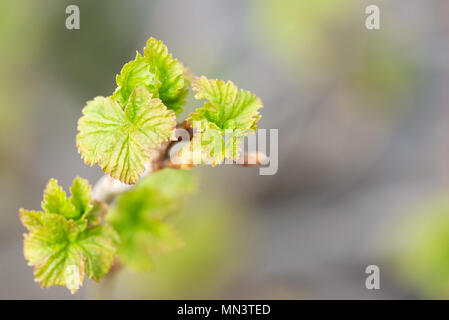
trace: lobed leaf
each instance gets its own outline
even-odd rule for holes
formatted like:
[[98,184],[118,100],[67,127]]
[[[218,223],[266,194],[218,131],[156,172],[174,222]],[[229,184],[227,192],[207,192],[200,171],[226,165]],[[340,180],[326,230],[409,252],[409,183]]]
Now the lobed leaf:
[[119,238],[116,232],[109,224],[105,224],[105,225],[93,227],[80,234],[77,241],[77,245],[83,250],[85,270],[88,277],[97,282],[101,280],[108,272],[113,263],[117,245],[119,242]]
[[193,191],[194,182],[190,173],[183,170],[164,169],[149,175],[137,184],[135,188],[120,196],[107,215],[107,219],[118,233],[121,241],[118,252],[119,260],[131,268],[141,272],[152,268],[154,256],[180,247],[184,244],[174,229],[167,221],[169,215],[179,209],[179,202],[182,195]]
[[88,103],[83,110],[83,117],[79,119],[78,128],[77,143],[79,151],[87,163],[92,165],[98,162],[99,165],[105,173],[109,173],[112,177],[129,184],[135,183],[143,173],[150,157],[150,149],[160,146],[162,142],[169,140],[176,125],[174,112],[166,108],[160,99],[153,98],[146,88],[138,88],[133,91],[124,110],[118,103],[110,98],[98,97]]
[[201,121],[196,121],[192,124],[194,132],[192,140],[182,148],[179,155],[182,161],[187,164],[191,163],[196,165],[205,164],[209,164],[214,166],[223,162],[227,153],[226,150],[226,144],[220,129],[213,123],[205,120]]
[[59,214],[64,216],[67,218],[75,218],[79,217],[78,213],[72,201],[68,198],[66,194],[63,190],[58,184],[56,179],[51,179],[48,183],[45,189],[42,204],[42,208],[45,212]]
[[92,207],[90,202],[92,195],[92,189],[87,180],[79,177],[76,177],[74,180],[70,189],[71,191],[71,195],[70,199],[76,211],[76,216],[79,217],[88,212]]
[[165,197],[169,199],[175,200],[179,198],[180,196],[193,193],[195,190],[197,185],[197,181],[191,172],[187,170],[181,170],[177,169],[165,168],[165,169],[154,172],[144,178],[139,182],[138,187],[143,189],[146,188],[150,189],[157,190]]
[[155,76],[150,70],[150,66],[147,60],[137,51],[135,60],[130,61],[124,65],[119,75],[116,76],[117,87],[112,97],[113,99],[118,101],[123,108],[127,103],[132,92],[137,88],[145,88],[156,97],[158,96],[158,86],[160,85]]
[[193,85],[193,90],[197,92],[195,96],[196,99],[204,99],[208,100],[202,108],[198,108],[195,112],[190,115],[189,121],[201,121],[206,120],[212,123],[225,134],[225,130],[239,130],[243,134],[247,134],[246,131],[253,131],[257,129],[257,122],[260,118],[258,110],[263,106],[261,100],[255,95],[248,91],[238,89],[236,85],[231,81],[225,82],[221,80],[210,80],[203,76],[196,79]]
[[182,112],[186,97],[188,93],[189,82],[184,79],[186,68],[169,54],[167,48],[162,42],[151,37],[147,42],[143,56],[138,52],[135,59],[128,63],[123,67],[120,74],[115,78],[118,86],[113,95],[113,99],[118,100],[123,107],[126,104],[133,90],[137,88],[145,88],[155,97],[161,99],[168,109],[172,110],[177,114]]
[[[86,180],[76,177],[72,185],[72,197],[68,199],[61,187],[57,183],[55,179],[50,180],[45,191],[43,205],[44,212],[21,209],[20,216],[22,223],[30,232],[24,235],[24,254],[30,266],[34,266],[34,272],[35,280],[43,287],[49,287],[53,285],[66,286],[73,294],[82,285],[85,273],[92,279],[98,281],[108,272],[112,264],[118,240],[116,232],[108,225],[95,225],[92,220],[90,225],[87,217],[92,209],[90,203],[91,189]],[[77,214],[76,218],[67,216],[67,203],[72,203],[73,208]]]
[[207,99],[203,107],[197,109],[190,116],[188,120],[194,130],[194,136],[191,142],[182,149],[180,155],[184,162],[190,162],[196,164],[209,164],[213,165],[220,164],[225,158],[236,160],[240,152],[239,145],[245,136],[257,130],[257,123],[260,118],[259,109],[263,107],[260,99],[249,91],[239,90],[232,81],[225,82],[220,80],[210,80],[203,76],[195,80],[193,84],[193,90],[197,92],[195,96],[196,99]]

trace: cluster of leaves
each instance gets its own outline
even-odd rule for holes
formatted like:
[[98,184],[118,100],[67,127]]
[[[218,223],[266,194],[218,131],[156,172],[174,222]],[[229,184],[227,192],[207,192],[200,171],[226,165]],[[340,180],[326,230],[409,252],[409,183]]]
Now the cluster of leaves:
[[[73,294],[81,285],[85,275],[96,281],[101,280],[109,271],[116,260],[122,264],[138,271],[144,271],[152,268],[154,255],[181,247],[183,243],[169,221],[173,214],[179,212],[182,196],[194,190],[195,182],[188,171],[168,168],[153,172],[142,179],[142,175],[155,152],[167,146],[166,142],[174,138],[177,116],[181,113],[190,87],[196,92],[195,99],[207,99],[204,105],[191,114],[186,123],[193,129],[193,137],[181,151],[182,156],[200,151],[200,160],[197,164],[218,164],[226,158],[236,159],[238,155],[238,145],[244,136],[256,130],[260,116],[258,111],[262,106],[260,99],[248,91],[240,90],[230,81],[210,80],[204,77],[193,79],[185,67],[169,53],[166,46],[160,41],[150,37],[141,56],[138,52],[134,60],[124,65],[116,80],[118,86],[112,96],[95,98],[88,102],[78,123],[77,147],[82,157],[90,165],[97,163],[105,173],[125,184],[137,184],[127,192],[116,197],[109,208],[106,203],[92,201],[92,188],[85,179],[77,178],[73,181],[70,198],[53,178],[45,189],[42,211],[20,210],[21,221],[29,232],[25,236],[24,252],[30,266],[34,266],[35,279],[44,287],[59,285],[68,287]],[[225,135],[231,136],[230,140],[225,141]]]
[[112,265],[118,241],[118,235],[108,223],[100,224],[103,211],[101,205],[91,205],[91,188],[86,180],[76,177],[71,187],[71,195],[69,199],[55,179],[51,179],[46,187],[42,204],[42,211],[36,211],[20,210],[20,216],[23,224],[30,232],[25,234],[24,247],[24,253],[29,265],[34,266],[34,275],[37,282],[44,287],[55,285],[67,286],[73,294],[80,287],[86,273],[90,279],[98,281],[106,275]]
[[[190,86],[196,91],[195,99],[207,99],[203,107],[197,109],[186,121],[196,130],[191,143],[183,150],[198,152],[203,155],[199,164],[217,164],[223,161],[225,157],[234,159],[238,158],[238,145],[243,137],[256,130],[260,116],[258,111],[262,106],[260,99],[248,91],[240,90],[230,81],[226,83],[219,80],[210,80],[204,77],[192,79],[185,66],[169,54],[166,46],[160,41],[150,37],[142,54],[137,53],[136,58],[125,65],[116,79],[118,87],[111,97],[98,97],[88,102],[78,123],[77,146],[86,163],[91,165],[98,163],[104,172],[127,184],[133,184],[141,177],[150,158],[151,150],[159,148],[162,144],[173,138],[176,125],[176,115],[182,112]],[[230,142],[224,143],[224,134],[231,136]],[[186,159],[189,152],[183,152],[182,157]]]
[[230,81],[226,82],[219,80],[210,80],[203,76],[195,80],[193,84],[193,89],[196,93],[195,98],[207,100],[202,107],[193,112],[187,120],[192,126],[195,133],[191,142],[181,150],[181,158],[195,159],[197,152],[199,160],[194,163],[217,165],[227,158],[235,160],[239,154],[239,145],[244,137],[257,129],[257,123],[260,118],[258,110],[263,107],[260,99],[249,91],[239,90],[235,84]]
[[108,273],[116,257],[121,263],[138,271],[147,271],[152,265],[152,257],[159,253],[163,253],[182,246],[182,241],[167,220],[172,213],[179,211],[182,195],[192,192],[195,188],[195,181],[188,170],[163,169],[144,178],[131,190],[119,196],[109,209],[105,204],[91,201],[91,187],[86,180],[78,177],[73,182],[69,198],[54,178],[50,180],[45,190],[41,211],[20,210],[21,221],[30,233],[25,234],[24,253],[29,265],[34,267],[34,275],[37,282],[43,287],[58,285],[66,286],[73,294],[82,284],[85,273],[91,280],[99,281]]

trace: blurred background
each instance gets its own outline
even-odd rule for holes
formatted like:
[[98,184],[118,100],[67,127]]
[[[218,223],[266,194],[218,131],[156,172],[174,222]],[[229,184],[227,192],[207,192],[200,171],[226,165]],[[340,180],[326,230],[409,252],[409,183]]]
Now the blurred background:
[[[449,2],[445,0],[273,0],[107,1],[18,0],[0,2],[0,204],[0,299],[184,298],[349,299],[449,298]],[[257,168],[222,167],[195,169],[199,176],[199,193],[188,201],[185,211],[175,224],[186,243],[186,248],[157,258],[155,270],[149,273],[120,272],[113,280],[97,285],[88,281],[80,292],[73,296],[64,288],[39,289],[22,254],[22,235],[25,231],[18,218],[18,208],[39,209],[45,183],[54,176],[66,189],[77,174],[93,183],[102,176],[100,168],[85,166],[77,152],[75,142],[76,126],[85,102],[99,95],[109,96],[115,88],[115,77],[124,63],[132,59],[150,36],[163,40],[171,52],[196,74],[226,80],[231,79],[240,87],[256,93],[265,102],[259,128],[279,129],[279,170],[274,176],[260,176]],[[365,8],[371,4],[379,5],[381,13],[381,30],[367,30]],[[79,5],[81,19],[80,30],[67,30],[65,8],[70,4]],[[367,290],[365,268],[372,264],[380,267],[380,290]],[[186,114],[200,104],[190,97]]]

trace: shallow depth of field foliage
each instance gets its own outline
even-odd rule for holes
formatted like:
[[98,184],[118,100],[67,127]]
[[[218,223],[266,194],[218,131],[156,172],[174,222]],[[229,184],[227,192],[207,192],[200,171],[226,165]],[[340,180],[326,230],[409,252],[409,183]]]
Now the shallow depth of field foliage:
[[448,286],[449,280],[449,203],[446,193],[428,201],[417,210],[415,209],[406,219],[402,219],[397,222],[395,226],[400,232],[395,231],[389,240],[393,239],[389,245],[392,247],[390,260],[394,267],[399,279],[408,286],[414,288],[419,289],[423,298],[437,299],[440,298],[447,299],[449,296],[449,290]]
[[[218,165],[226,159],[237,160],[240,153],[239,145],[245,136],[257,130],[257,123],[260,118],[259,109],[263,107],[261,100],[251,92],[240,89],[231,81],[212,80],[205,77],[194,77],[186,67],[169,53],[163,42],[150,37],[141,55],[138,51],[135,59],[125,64],[116,78],[117,87],[110,97],[100,96],[88,101],[79,120],[76,141],[79,153],[88,165],[98,164],[105,174],[125,186],[129,185],[124,192],[114,194],[111,200],[96,199],[92,187],[87,180],[77,177],[73,181],[69,195],[59,186],[57,180],[51,179],[45,188],[41,211],[20,209],[20,220],[28,230],[24,242],[24,253],[29,265],[34,267],[35,280],[43,287],[57,285],[66,286],[73,294],[82,286],[85,275],[97,282],[107,275],[111,268],[124,266],[140,272],[152,269],[156,255],[184,247],[184,241],[169,221],[181,210],[184,196],[195,191],[196,179],[189,169],[199,165]],[[184,161],[184,166],[174,165],[167,156],[168,148],[178,142],[175,132],[176,127],[182,126],[192,132],[189,142],[181,149],[180,156]],[[177,119],[186,102],[185,98],[191,89],[196,92],[195,99],[206,101],[185,119]],[[198,162],[192,162],[192,154],[201,154]],[[231,138],[225,140],[225,134]]]

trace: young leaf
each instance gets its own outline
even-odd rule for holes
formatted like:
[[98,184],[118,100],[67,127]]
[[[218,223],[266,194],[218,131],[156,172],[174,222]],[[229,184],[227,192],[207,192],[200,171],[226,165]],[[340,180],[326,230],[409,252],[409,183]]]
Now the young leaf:
[[42,209],[46,212],[51,213],[60,214],[68,218],[77,218],[80,216],[77,211],[72,201],[68,198],[66,194],[63,190],[58,184],[56,179],[51,179],[48,183],[45,189],[42,204]]
[[224,130],[240,130],[242,133],[248,130],[255,131],[257,128],[256,124],[260,117],[258,110],[263,106],[261,100],[255,95],[248,91],[242,90],[238,90],[237,86],[231,81],[225,82],[221,80],[210,80],[203,76],[195,80],[193,86],[193,90],[197,92],[195,96],[196,99],[208,99],[203,108],[198,108],[195,112],[190,115],[190,121],[197,121],[206,120],[215,124],[224,134]]
[[115,230],[108,224],[103,225],[90,228],[79,234],[77,241],[77,245],[83,250],[85,271],[88,277],[93,280],[98,282],[108,273],[110,268],[112,265],[116,251],[117,243],[119,243],[119,239]]
[[180,197],[184,194],[193,191],[194,182],[190,173],[182,170],[164,169],[149,175],[139,182],[135,188],[120,197],[107,215],[107,219],[118,233],[121,239],[118,254],[119,259],[130,268],[141,272],[152,268],[154,255],[173,250],[182,246],[183,242],[170,224],[166,222],[168,215],[178,209]]
[[90,201],[92,194],[92,189],[87,180],[79,177],[76,177],[74,180],[70,189],[71,191],[71,195],[70,199],[73,205],[76,210],[76,217],[81,217],[85,213],[91,210],[92,206],[90,205]]
[[175,201],[185,194],[190,194],[194,192],[197,186],[197,182],[193,175],[191,171],[187,170],[181,170],[177,169],[165,168],[165,169],[157,171],[147,176],[140,181],[137,188],[146,188],[156,190],[162,194],[165,198],[171,199]]
[[[112,264],[118,240],[117,235],[109,225],[92,225],[86,229],[88,222],[85,218],[91,209],[90,200],[90,187],[85,180],[77,177],[72,184],[72,196],[69,200],[62,189],[57,184],[56,180],[52,179],[47,186],[44,196],[43,206],[44,212],[21,209],[20,216],[22,223],[30,232],[24,235],[24,253],[29,265],[34,267],[34,275],[37,282],[43,287],[58,285],[66,286],[74,294],[82,284],[85,273],[92,279],[98,281],[107,273]],[[76,220],[66,215],[67,200],[72,201],[74,209],[79,214]]]
[[[136,190],[132,190],[120,197],[116,206],[112,208],[107,217],[108,221],[113,225],[114,229],[118,232],[120,239],[120,243],[118,254],[120,261],[136,271],[147,271],[152,265],[152,259],[154,255],[163,251],[168,251],[176,248],[182,245],[182,241],[178,237],[170,225],[162,220],[170,212],[174,210],[174,204],[157,191],[147,188],[139,188]],[[165,243],[163,247],[160,244]]]
[[87,228],[93,227],[101,224],[103,221],[108,211],[108,206],[106,203],[98,201],[94,201],[92,205],[92,207],[84,216],[88,223]]
[[[222,162],[225,157],[234,160],[238,157],[239,149],[239,144],[245,136],[257,130],[257,123],[260,118],[259,109],[263,106],[261,100],[249,91],[240,90],[230,81],[226,82],[219,80],[210,80],[203,76],[195,80],[193,84],[193,90],[197,92],[195,96],[196,99],[206,99],[204,106],[197,109],[194,113],[190,114],[189,121],[194,129],[194,137],[190,143],[182,151],[181,157],[191,159],[195,163],[206,163],[214,165]],[[195,161],[196,152],[201,153]],[[226,135],[226,142],[224,135]]]
[[147,88],[148,91],[153,94],[153,97],[158,97],[158,82],[154,74],[150,70],[150,66],[148,61],[137,51],[135,60],[133,60],[125,64],[122,69],[120,74],[116,76],[116,81],[118,86],[113,94],[112,98],[120,103],[124,107],[127,103],[132,92],[137,88]]
[[46,186],[42,203],[42,208],[45,212],[50,213],[60,214],[67,218],[71,218],[76,220],[82,217],[82,215],[92,209],[89,203],[91,196],[91,187],[88,183],[88,181],[79,177],[76,177],[73,182],[71,188],[71,195],[70,199],[59,185],[56,179],[51,179]]
[[169,109],[174,110],[178,114],[182,112],[182,107],[185,103],[185,99],[188,93],[187,83],[184,80],[184,67],[177,59],[173,59],[172,55],[168,53],[167,47],[160,41],[154,38],[149,38],[144,49],[144,57],[149,60],[151,70],[156,76],[160,84],[158,91],[160,98]]
[[177,114],[181,113],[183,109],[182,107],[185,103],[185,99],[188,93],[188,82],[184,80],[184,75],[185,67],[168,53],[167,47],[160,41],[150,37],[144,49],[144,55],[137,53],[135,60],[128,63],[122,68],[120,75],[117,75],[116,80],[118,86],[113,95],[113,99],[117,100],[124,106],[134,89],[142,87],[147,89],[155,97],[161,99],[168,109],[172,110]]
[[[182,148],[179,155],[184,163],[188,164],[190,163],[198,165],[201,164],[209,164],[214,166],[223,162],[226,154],[231,153],[226,151],[226,147],[230,144],[226,144],[220,129],[213,123],[206,120],[201,121],[194,121],[192,125],[194,133],[192,140]],[[236,146],[237,150],[238,146]]]
[[98,162],[99,165],[105,173],[109,173],[112,177],[129,184],[135,183],[141,176],[150,157],[150,148],[158,147],[172,136],[176,124],[174,112],[166,108],[160,99],[153,98],[146,88],[138,88],[133,91],[124,110],[118,103],[110,98],[98,97],[88,103],[83,110],[83,115],[80,119],[78,125],[77,145],[80,153],[87,163],[92,165]]

